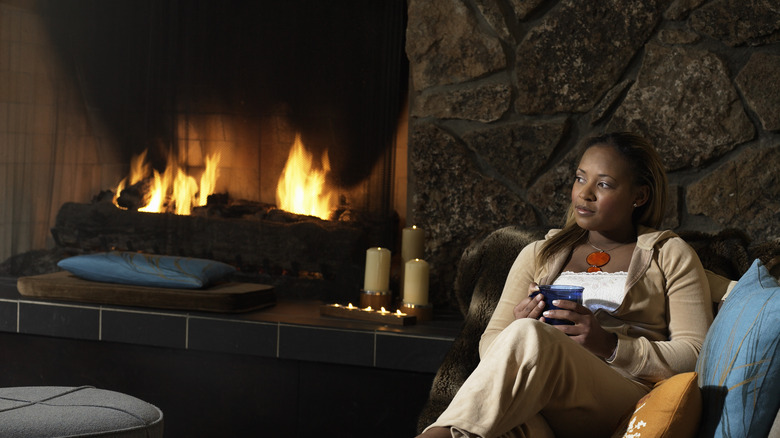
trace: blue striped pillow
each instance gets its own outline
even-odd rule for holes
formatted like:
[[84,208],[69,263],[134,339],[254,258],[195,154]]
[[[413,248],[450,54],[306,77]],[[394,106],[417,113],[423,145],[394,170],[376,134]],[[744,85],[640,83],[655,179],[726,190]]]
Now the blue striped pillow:
[[780,287],[760,261],[756,260],[730,293],[708,332],[696,365],[703,401],[702,421],[700,435],[708,437],[752,437],[767,436],[780,406],[780,359],[777,355],[780,344]]

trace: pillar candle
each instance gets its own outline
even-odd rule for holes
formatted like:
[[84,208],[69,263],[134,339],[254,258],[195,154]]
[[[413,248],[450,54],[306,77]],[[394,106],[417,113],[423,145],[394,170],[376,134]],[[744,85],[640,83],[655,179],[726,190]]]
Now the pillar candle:
[[391,258],[391,251],[385,248],[376,247],[367,249],[366,258],[366,262],[364,282],[364,290],[371,291],[385,291],[389,290],[389,277]]
[[404,303],[418,305],[428,305],[429,271],[429,266],[426,261],[419,259],[413,259],[405,263],[404,295],[403,300]]
[[403,262],[418,258],[422,258],[424,254],[424,236],[425,238],[424,230],[415,226],[402,229],[402,256]]
[[403,228],[402,232],[401,251],[400,289],[399,294],[402,300],[404,296],[405,282],[405,263],[414,259],[422,259],[424,255],[425,234],[423,229],[422,229],[414,225],[410,227]]

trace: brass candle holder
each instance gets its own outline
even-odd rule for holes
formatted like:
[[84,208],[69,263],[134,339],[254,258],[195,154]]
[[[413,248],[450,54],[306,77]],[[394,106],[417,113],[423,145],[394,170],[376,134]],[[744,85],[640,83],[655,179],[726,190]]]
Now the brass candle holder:
[[392,303],[392,295],[390,290],[377,291],[369,290],[361,290],[360,295],[360,307],[363,308],[370,307],[375,309],[386,308],[390,308]]
[[416,316],[418,321],[431,321],[433,314],[433,306],[430,304],[423,305],[404,302],[401,306],[399,310],[404,313],[408,315]]

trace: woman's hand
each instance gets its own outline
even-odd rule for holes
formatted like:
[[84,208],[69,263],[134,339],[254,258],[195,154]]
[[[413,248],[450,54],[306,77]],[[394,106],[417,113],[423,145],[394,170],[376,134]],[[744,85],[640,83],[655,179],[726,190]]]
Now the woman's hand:
[[539,290],[537,283],[530,283],[528,290],[528,296],[524,298],[514,307],[513,312],[516,319],[527,318],[539,319],[544,309],[545,305],[542,294],[537,294],[533,299],[530,295],[534,292],[538,292]]
[[551,310],[543,312],[543,316],[548,318],[563,319],[572,321],[575,325],[555,325],[556,328],[562,331],[566,334],[573,340],[600,357],[609,358],[614,352],[617,345],[617,336],[613,333],[608,332],[603,328],[590,310],[584,306],[572,301],[561,300],[557,300],[552,303],[561,310]]

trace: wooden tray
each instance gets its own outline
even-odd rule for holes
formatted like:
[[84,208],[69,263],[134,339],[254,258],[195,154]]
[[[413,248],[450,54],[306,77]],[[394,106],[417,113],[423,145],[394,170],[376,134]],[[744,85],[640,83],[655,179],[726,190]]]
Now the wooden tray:
[[386,324],[403,326],[416,324],[416,317],[404,314],[398,315],[392,312],[382,313],[375,310],[369,311],[365,309],[355,308],[348,308],[344,306],[333,304],[329,304],[320,306],[320,314],[327,316],[375,322]]
[[272,286],[262,284],[229,282],[215,285],[205,289],[182,289],[160,288],[99,282],[84,280],[64,271],[56,273],[24,277],[20,277],[17,282],[17,288],[22,296],[51,299],[117,305],[217,312],[244,312],[274,305],[277,300]]

